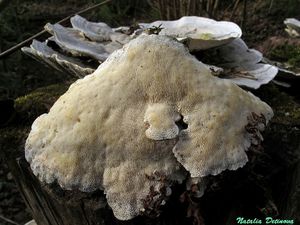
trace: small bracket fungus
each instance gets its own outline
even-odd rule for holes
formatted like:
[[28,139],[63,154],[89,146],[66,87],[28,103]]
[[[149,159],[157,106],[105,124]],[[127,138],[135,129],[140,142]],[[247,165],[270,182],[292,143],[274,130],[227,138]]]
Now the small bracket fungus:
[[181,118],[180,113],[176,112],[176,108],[162,103],[157,103],[155,104],[149,105],[147,109],[146,110],[145,115],[144,122],[149,125],[149,127],[146,131],[146,136],[150,139],[157,140],[172,139],[177,137],[179,133],[179,129],[175,122],[179,121]]
[[91,40],[93,41],[105,43],[104,42],[110,41],[123,44],[127,43],[132,39],[127,35],[123,34],[120,32],[115,32],[113,28],[109,27],[106,23],[100,22],[97,23],[88,21],[84,18],[78,15],[73,16],[75,17],[71,17],[70,21],[72,25],[72,27],[82,33]]
[[299,37],[300,35],[300,21],[294,18],[287,18],[286,20],[285,18],[284,24],[287,26],[285,30],[291,37]]
[[172,38],[160,35],[141,35],[110,55],[108,59],[93,73],[75,82],[64,95],[60,97],[47,114],[43,114],[35,120],[25,146],[25,155],[35,175],[42,181],[48,183],[56,182],[64,189],[77,189],[87,192],[102,189],[106,195],[107,201],[115,216],[121,220],[129,220],[140,214],[159,215],[161,205],[165,204],[172,192],[172,184],[186,182],[187,190],[197,197],[203,195],[206,184],[205,177],[209,175],[216,175],[227,169],[234,170],[245,165],[248,159],[245,151],[252,145],[256,145],[261,138],[260,132],[273,115],[272,109],[258,98],[227,80],[221,79],[212,75],[208,67],[192,56],[183,44]]
[[102,22],[96,23],[90,22],[88,21],[84,18],[78,15],[74,15],[76,16],[71,17],[70,21],[72,25],[73,28],[82,32],[90,39],[94,41],[102,42],[103,41],[108,41],[110,40],[110,36],[113,32],[112,28],[107,25],[107,24]]
[[243,40],[239,38],[225,45],[215,48],[209,50],[205,53],[212,61],[217,59],[217,62],[208,62],[220,67],[216,69],[212,67],[213,71],[217,71],[218,75],[223,78],[231,79],[231,81],[240,86],[251,87],[249,88],[258,89],[261,85],[269,83],[276,75],[278,71],[277,67],[268,64],[262,63],[263,57],[262,53],[254,49],[249,49]]
[[95,70],[77,60],[76,58],[69,57],[58,52],[47,46],[48,45],[44,42],[40,42],[34,39],[30,47],[23,47],[22,50],[24,53],[39,60],[40,60],[47,65],[56,69],[59,71],[69,73],[73,75],[78,78],[83,77],[86,75],[91,74]]

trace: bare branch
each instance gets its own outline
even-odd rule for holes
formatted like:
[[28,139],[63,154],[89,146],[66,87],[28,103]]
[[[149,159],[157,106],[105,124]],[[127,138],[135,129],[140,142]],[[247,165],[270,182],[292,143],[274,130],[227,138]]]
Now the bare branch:
[[[47,33],[47,31],[45,29],[41,31],[40,32],[35,34],[29,38],[16,45],[5,51],[0,54],[0,59],[11,54],[19,49],[24,46],[28,44],[28,42],[29,42],[38,37],[42,35],[43,34]],[[60,24],[63,23],[67,21],[72,17],[78,14],[82,14],[98,7],[108,3],[112,1],[113,0],[106,0],[102,2],[77,12],[69,16],[68,16],[61,20],[56,23]]]
[[240,2],[240,0],[236,0],[234,5],[230,19],[231,20],[232,20],[234,16]]
[[246,28],[247,13],[247,0],[244,0],[243,5],[243,15],[241,25],[242,30],[245,30]]

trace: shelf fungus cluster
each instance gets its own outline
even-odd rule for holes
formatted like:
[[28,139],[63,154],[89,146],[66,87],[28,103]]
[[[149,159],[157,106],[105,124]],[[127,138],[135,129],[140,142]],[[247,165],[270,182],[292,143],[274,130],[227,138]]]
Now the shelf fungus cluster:
[[121,220],[128,220],[143,214],[151,215],[159,213],[159,208],[167,202],[172,193],[172,189],[176,183],[186,183],[187,190],[195,189],[199,198],[205,193],[205,177],[219,174],[225,170],[235,170],[245,165],[248,160],[246,152],[251,146],[256,145],[262,140],[261,132],[273,115],[272,109],[258,98],[229,81],[212,75],[210,69],[194,57],[183,44],[170,37],[159,35],[140,35],[120,49],[112,53],[106,61],[100,65],[94,73],[76,81],[65,94],[60,97],[47,114],[43,114],[35,120],[25,145],[25,155],[35,175],[42,181],[48,183],[57,182],[63,189],[89,192],[99,189],[103,190],[115,216]]
[[[128,27],[111,28],[107,24],[100,22],[91,22],[80,16],[76,15],[70,19],[73,28],[67,28],[57,24],[54,25],[48,24],[44,28],[53,35],[43,43],[35,42],[29,47],[22,48],[23,52],[44,63],[48,64],[49,66],[77,77],[82,77],[89,74],[91,70],[93,71],[114,51],[121,48],[125,44],[144,33],[151,34],[155,34],[172,37],[185,44],[193,54],[202,56],[200,60],[209,65],[214,73],[218,75],[223,79],[227,79],[241,86],[249,88],[256,89],[272,80],[278,72],[277,67],[262,61],[263,58],[261,53],[255,50],[248,48],[241,38],[242,32],[238,25],[234,23],[225,21],[217,21],[207,18],[192,16],[188,16],[172,21],[157,21],[150,23],[141,23]],[[214,56],[213,52],[217,52],[217,57]],[[205,58],[203,61],[203,54]]]
[[286,19],[285,19],[284,23],[286,26],[285,31],[292,37],[300,37],[300,21],[294,18],[288,18]]

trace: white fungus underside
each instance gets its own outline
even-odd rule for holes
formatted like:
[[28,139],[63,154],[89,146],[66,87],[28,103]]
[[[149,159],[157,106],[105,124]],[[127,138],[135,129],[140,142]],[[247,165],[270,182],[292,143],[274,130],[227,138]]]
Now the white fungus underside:
[[[75,82],[64,95],[60,97],[47,114],[43,114],[34,122],[25,146],[25,154],[34,173],[44,182],[51,183],[56,180],[64,189],[78,189],[89,192],[99,188],[104,190],[109,204],[118,220],[127,220],[139,215],[143,207],[141,199],[145,199],[149,193],[150,186],[158,187],[162,182],[158,179],[151,181],[145,176],[158,172],[165,175],[168,180],[180,182],[187,177],[182,166],[194,177],[203,177],[211,174],[215,175],[226,169],[237,169],[247,162],[245,151],[250,145],[251,141],[245,130],[248,115],[252,112],[263,114],[269,120],[273,114],[271,108],[256,97],[244,91],[229,81],[213,77],[207,67],[192,56],[184,46],[175,40],[162,36],[143,36],[139,37],[112,54],[93,74]],[[188,124],[188,129],[166,136],[165,128],[169,129],[173,122],[178,120],[178,114],[182,115],[184,122]],[[149,125],[155,128],[155,137],[162,135],[158,141],[146,136],[147,127],[144,120],[149,120]],[[155,112],[160,121],[171,121],[160,127],[155,119]],[[161,114],[162,106],[175,112]],[[146,113],[150,106],[151,116]]]

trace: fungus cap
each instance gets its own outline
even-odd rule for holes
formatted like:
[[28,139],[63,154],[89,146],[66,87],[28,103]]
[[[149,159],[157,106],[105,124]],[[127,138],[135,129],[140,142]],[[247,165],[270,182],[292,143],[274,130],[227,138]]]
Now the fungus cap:
[[[82,191],[104,190],[109,204],[117,218],[121,220],[128,220],[156,206],[163,205],[169,196],[172,182],[180,182],[191,176],[194,181],[211,174],[215,175],[226,169],[237,169],[247,162],[246,149],[258,139],[262,126],[258,123],[251,123],[256,135],[249,133],[245,127],[251,120],[250,115],[261,115],[268,121],[273,115],[272,109],[256,97],[228,81],[212,76],[209,69],[188,52],[184,45],[169,37],[152,35],[142,35],[115,52],[92,74],[73,83],[67,92],[59,98],[47,114],[41,115],[34,123],[25,145],[25,155],[35,175],[42,181],[47,183],[58,182],[63,189],[78,189]],[[181,118],[188,126],[182,130],[176,123]]]
[[208,49],[214,47],[226,44],[237,38],[241,37],[242,33],[240,27],[236,24],[232,22],[224,21],[216,21],[212,19],[202,17],[192,16],[184,16],[177,20],[169,21],[157,21],[150,23],[142,23],[139,25],[147,29],[155,27],[163,28],[158,35],[165,35],[173,37],[179,40],[186,40],[188,47],[191,51]]
[[22,50],[24,53],[56,69],[62,72],[68,73],[73,75],[78,78],[83,77],[86,75],[91,74],[95,70],[82,63],[78,60],[74,58],[64,55],[58,52],[47,46],[48,45],[44,42],[40,42],[34,39],[30,47],[23,47]]
[[[249,49],[243,40],[239,38],[225,45],[211,49],[206,52],[207,56],[211,59],[213,64],[218,67],[212,67],[213,72],[217,71],[216,75],[226,79],[229,79],[236,84],[240,86],[248,87],[254,89],[258,89],[261,85],[269,83],[275,77],[278,72],[278,68],[275,66],[261,62],[263,59],[263,55],[258,51],[254,49]],[[216,62],[212,61],[216,60]]]

